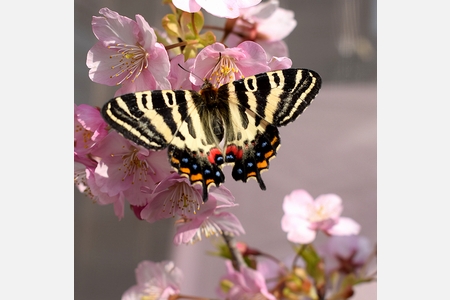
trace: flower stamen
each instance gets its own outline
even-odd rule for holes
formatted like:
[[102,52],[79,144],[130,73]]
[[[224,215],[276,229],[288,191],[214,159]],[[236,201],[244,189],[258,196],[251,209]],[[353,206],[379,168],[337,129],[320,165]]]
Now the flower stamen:
[[174,218],[176,214],[184,216],[191,213],[196,214],[200,209],[200,204],[199,199],[192,194],[192,187],[183,182],[178,184],[177,184],[170,188],[172,192],[170,196],[164,201],[163,206],[163,212],[167,208],[165,207],[170,205],[169,214]]
[[88,149],[90,147],[89,143],[92,143],[91,139],[94,133],[95,132],[90,131],[86,129],[82,126],[78,124],[75,127],[75,133],[82,132],[83,143],[83,147],[84,149]]
[[236,80],[236,77],[240,77],[238,79],[244,78],[242,73],[237,66],[234,58],[227,56],[221,56],[218,62],[215,66],[210,72],[209,80],[214,86],[218,87],[231,81]]
[[[127,176],[133,176],[132,183],[133,185],[136,180],[141,181],[147,182],[147,171],[149,167],[147,161],[139,159],[138,154],[138,149],[133,149],[130,153],[124,154],[122,157],[124,170],[124,175],[121,181],[124,181]],[[120,167],[119,170],[123,170]]]
[[117,54],[110,55],[110,59],[114,59],[117,60],[117,64],[111,67],[111,69],[118,69],[117,73],[109,77],[111,78],[121,76],[125,73],[127,74],[116,84],[118,85],[122,84],[126,80],[132,78],[131,80],[133,83],[140,74],[141,74],[143,70],[148,68],[149,62],[149,55],[142,46],[138,45],[131,45],[119,43],[120,44],[112,45],[108,46],[108,49],[116,50]]

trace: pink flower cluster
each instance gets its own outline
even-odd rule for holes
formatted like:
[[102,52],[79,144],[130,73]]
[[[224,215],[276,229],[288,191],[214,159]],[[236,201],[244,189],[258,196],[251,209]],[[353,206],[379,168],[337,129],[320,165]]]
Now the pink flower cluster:
[[[174,239],[175,244],[188,243],[200,240],[202,236],[219,235],[223,230],[235,235],[245,233],[238,219],[225,209],[235,206],[234,197],[224,186],[210,189],[209,201],[203,205],[197,185],[191,186],[187,179],[174,174],[167,159],[166,150],[156,152],[144,148],[124,138],[114,130],[109,130],[98,109],[84,104],[75,107],[74,113],[75,131],[75,182],[79,190],[101,205],[112,204],[119,219],[123,218],[125,205],[130,206],[138,218],[150,222],[164,218],[177,217],[177,233]],[[92,17],[92,29],[98,41],[88,52],[86,64],[89,68],[89,75],[92,81],[102,84],[119,87],[115,95],[155,89],[184,89],[199,90],[206,78],[218,86],[237,79],[263,72],[291,67],[292,63],[289,58],[269,55],[259,44],[253,41],[244,41],[231,48],[217,42],[203,48],[195,58],[185,60],[183,55],[170,56],[162,43],[158,43],[155,31],[140,14],[133,20],[107,8],[102,8],[99,16]],[[258,4],[259,1],[218,1],[235,13],[247,7]],[[174,5],[189,11],[198,11],[200,5],[207,9],[208,3],[204,1],[174,1]]]
[[[222,43],[216,43],[207,46],[193,59],[184,60],[182,55],[170,59],[168,54],[163,45],[157,41],[154,29],[150,27],[142,16],[136,14],[136,22],[107,8],[101,8],[99,17],[93,17],[92,24],[93,31],[99,41],[89,50],[86,64],[90,68],[89,75],[92,81],[111,86],[121,85],[115,96],[139,91],[161,89],[200,89],[204,79],[213,78],[216,84],[220,85],[230,81],[263,72],[291,67],[292,61],[287,57],[268,54],[260,44],[253,41],[242,42],[232,47],[226,48]],[[182,70],[178,64],[184,67],[188,72]]]
[[[290,262],[277,262],[272,259],[259,259],[256,269],[246,266],[241,266],[237,271],[230,260],[225,260],[226,274],[220,278],[216,291],[221,299],[237,300],[244,299],[263,299],[270,300],[281,299],[276,296],[282,293],[286,296],[291,292],[291,297],[281,298],[298,299],[312,299],[308,297],[299,297],[298,292],[302,291],[309,295],[315,295],[310,293],[312,279],[304,274],[301,279],[297,279],[289,283],[289,286],[281,286],[281,292],[279,283],[291,276],[289,269]],[[180,288],[184,277],[182,271],[176,267],[172,261],[164,261],[157,263],[149,261],[141,261],[135,271],[137,284],[126,290],[121,300],[160,299],[196,298],[180,294]],[[349,236],[338,236],[330,238],[327,242],[319,246],[318,252],[323,258],[326,273],[329,277],[334,272],[344,275],[357,272],[368,263],[372,252],[371,246],[367,238],[354,235]],[[293,268],[304,268],[304,260],[299,260]],[[254,249],[247,249],[247,253],[251,251],[254,255],[262,253]]]
[[165,218],[179,217],[177,232],[174,239],[174,244],[191,243],[201,239],[202,235],[208,236],[220,234],[224,231],[237,235],[244,233],[242,226],[235,216],[223,209],[235,206],[234,198],[230,192],[223,186],[211,188],[209,202],[202,204],[201,185],[191,185],[187,178],[181,177],[172,171],[167,159],[167,151],[152,151],[144,148],[126,139],[113,130],[108,131],[98,109],[87,105],[75,106],[75,138],[74,142],[75,182],[80,191],[101,205],[113,204],[115,213],[119,219],[124,218],[124,207],[126,202],[133,209],[138,218],[151,222]]

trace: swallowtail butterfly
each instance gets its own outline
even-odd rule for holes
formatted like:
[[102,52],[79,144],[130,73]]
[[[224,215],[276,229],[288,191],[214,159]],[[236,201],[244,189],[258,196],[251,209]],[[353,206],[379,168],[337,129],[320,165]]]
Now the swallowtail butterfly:
[[236,180],[246,182],[248,178],[256,178],[262,191],[266,189],[260,173],[269,168],[269,160],[275,156],[280,143],[279,133],[277,127],[286,125],[296,119],[312,101],[321,87],[321,78],[315,71],[304,69],[286,69],[251,76],[225,84],[217,88],[206,80],[199,92],[188,90],[155,90],[132,93],[113,98],[102,107],[102,114],[107,123],[126,138],[148,149],[157,150],[168,148],[169,163],[182,175],[189,178],[191,183],[201,183],[203,187],[203,201],[208,199],[208,187],[213,184],[218,186],[226,180],[221,168],[226,164],[233,164],[232,177]]

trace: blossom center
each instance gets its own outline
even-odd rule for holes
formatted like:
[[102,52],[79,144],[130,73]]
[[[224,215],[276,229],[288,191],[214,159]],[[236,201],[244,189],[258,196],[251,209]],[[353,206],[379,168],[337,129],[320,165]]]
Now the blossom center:
[[110,76],[110,78],[117,77],[121,77],[120,81],[116,83],[118,85],[122,84],[126,80],[130,79],[133,83],[142,71],[148,67],[149,55],[142,46],[138,45],[131,45],[119,43],[120,44],[112,45],[108,46],[108,48],[116,52],[116,54],[111,55],[109,59],[113,59],[115,64],[110,68],[117,71],[115,74]]
[[87,182],[86,173],[86,171],[82,171],[84,172],[75,172],[74,179],[75,184],[82,193],[88,197],[93,200],[94,203],[96,203],[96,197],[92,192]]
[[148,285],[143,292],[143,296],[142,294],[140,298],[142,300],[155,300],[160,299],[160,298],[162,292],[162,290],[159,286],[158,288],[158,284],[157,280],[153,279],[146,285]]
[[128,176],[133,176],[132,183],[133,185],[136,180],[147,182],[147,172],[149,168],[147,161],[139,159],[138,154],[138,149],[133,149],[132,151],[122,156],[123,165],[123,169],[119,167],[119,170],[123,170],[124,174],[123,181]]
[[312,212],[309,217],[309,221],[314,222],[320,222],[330,218],[329,214],[326,209],[323,205],[319,205],[318,207],[313,206],[312,208],[311,206],[311,212]]
[[90,147],[91,139],[93,135],[93,132],[85,129],[84,127],[78,124],[75,127],[75,133],[77,133],[81,132],[81,134],[83,142],[83,148],[87,149]]
[[211,74],[209,80],[211,83],[217,87],[232,81],[236,80],[236,77],[240,77],[238,79],[244,78],[243,74],[239,69],[236,64],[235,58],[227,56],[221,56],[218,62],[212,70],[210,74]]
[[169,210],[169,214],[175,217],[176,213],[183,216],[190,214],[196,214],[200,207],[200,203],[198,198],[193,194],[192,187],[182,181],[181,183],[173,185],[170,189],[172,190],[171,196],[167,198],[163,205],[163,211],[165,211],[166,207],[170,206]]

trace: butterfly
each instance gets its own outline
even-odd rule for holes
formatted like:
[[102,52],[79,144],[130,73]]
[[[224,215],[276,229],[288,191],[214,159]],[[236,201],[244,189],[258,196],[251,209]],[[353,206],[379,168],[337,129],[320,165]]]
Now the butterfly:
[[274,158],[280,145],[280,139],[277,127],[284,126],[293,121],[305,110],[318,93],[321,86],[321,77],[313,70],[292,68],[258,74],[224,84],[216,88],[206,79],[199,92],[191,90],[154,90],[125,94],[110,100],[102,108],[101,113],[107,123],[126,138],[148,149],[157,150],[168,149],[168,157],[171,165],[179,174],[188,178],[192,184],[199,183],[203,186],[203,202],[208,200],[208,188],[212,185],[218,186],[226,180],[222,170],[223,165],[233,164],[232,177],[236,180],[246,182],[250,178],[255,178],[262,190],[267,189],[260,173],[269,168],[269,160]]

